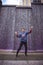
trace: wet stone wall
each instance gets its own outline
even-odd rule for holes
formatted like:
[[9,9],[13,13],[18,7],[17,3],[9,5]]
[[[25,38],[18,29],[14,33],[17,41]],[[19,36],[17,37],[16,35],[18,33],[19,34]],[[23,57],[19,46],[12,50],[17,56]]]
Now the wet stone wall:
[[[21,28],[25,28],[27,32],[28,31],[29,31],[31,26],[33,26],[34,27],[32,33],[29,35],[28,35],[27,39],[28,37],[27,41],[27,45],[28,51],[31,50],[43,50],[43,4],[32,4],[32,7],[23,7],[9,6],[2,6],[1,10],[0,19],[0,49],[6,49],[17,50],[19,46],[20,42],[20,39],[15,36],[14,32],[16,31],[21,32]],[[22,48],[23,52],[25,48],[24,49],[24,45]]]

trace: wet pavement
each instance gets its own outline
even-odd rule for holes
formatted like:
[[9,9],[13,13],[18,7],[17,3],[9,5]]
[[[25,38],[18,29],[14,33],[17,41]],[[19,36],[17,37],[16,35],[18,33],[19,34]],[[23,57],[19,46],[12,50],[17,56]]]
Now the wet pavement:
[[0,65],[43,65],[43,60],[32,60],[30,61],[31,60],[26,61],[28,60],[22,61],[19,60],[17,61],[6,60],[0,60]]

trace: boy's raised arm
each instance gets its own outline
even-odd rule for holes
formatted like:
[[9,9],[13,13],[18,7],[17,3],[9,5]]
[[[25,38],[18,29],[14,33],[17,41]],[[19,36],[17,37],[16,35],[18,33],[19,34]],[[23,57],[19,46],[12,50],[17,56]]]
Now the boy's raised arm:
[[30,31],[25,34],[30,34],[32,32],[33,26],[31,26]]

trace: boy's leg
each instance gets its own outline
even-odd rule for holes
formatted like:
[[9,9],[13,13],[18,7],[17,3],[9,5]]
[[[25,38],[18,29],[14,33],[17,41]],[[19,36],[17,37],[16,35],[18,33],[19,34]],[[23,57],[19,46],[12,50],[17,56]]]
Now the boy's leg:
[[18,56],[19,51],[20,51],[23,44],[24,43],[20,43],[19,49],[17,51],[16,56]]
[[27,42],[24,43],[25,49],[25,56],[27,56]]

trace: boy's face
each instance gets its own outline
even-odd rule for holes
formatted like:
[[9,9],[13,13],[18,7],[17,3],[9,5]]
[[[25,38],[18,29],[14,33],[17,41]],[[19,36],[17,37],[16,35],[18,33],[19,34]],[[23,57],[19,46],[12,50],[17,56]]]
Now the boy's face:
[[22,28],[22,32],[25,32],[25,30],[26,29]]

